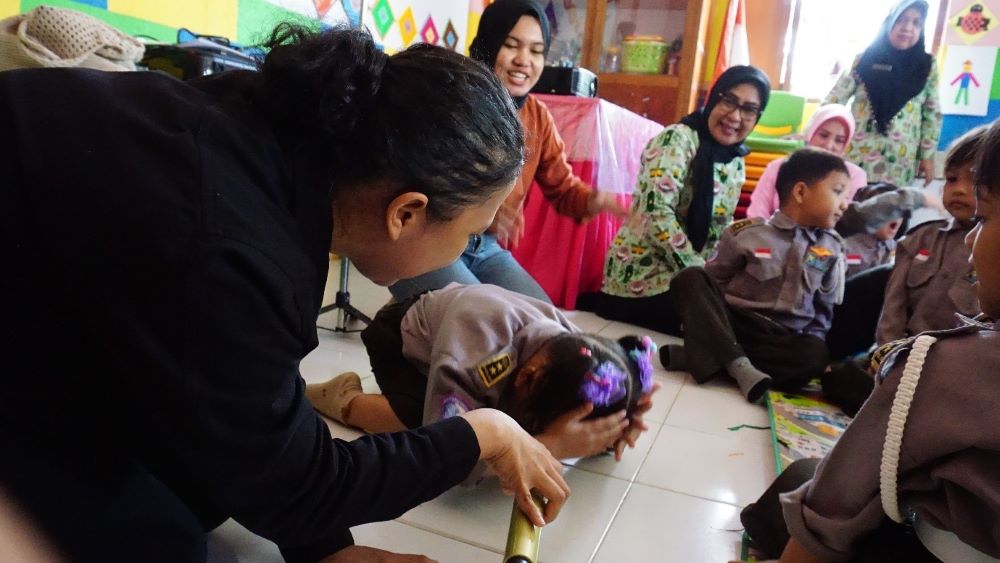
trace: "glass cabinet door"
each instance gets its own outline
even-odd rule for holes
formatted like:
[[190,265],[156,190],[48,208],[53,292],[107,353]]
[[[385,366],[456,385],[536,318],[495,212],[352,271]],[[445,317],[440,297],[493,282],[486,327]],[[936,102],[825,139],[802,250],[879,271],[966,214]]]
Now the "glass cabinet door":
[[542,4],[549,21],[552,35],[552,41],[546,61],[546,65],[563,66],[586,66],[584,59],[584,45],[588,12],[588,0],[541,0]]
[[623,72],[646,74],[677,74],[685,26],[686,0],[606,0],[603,21],[600,31],[599,71],[608,73]]

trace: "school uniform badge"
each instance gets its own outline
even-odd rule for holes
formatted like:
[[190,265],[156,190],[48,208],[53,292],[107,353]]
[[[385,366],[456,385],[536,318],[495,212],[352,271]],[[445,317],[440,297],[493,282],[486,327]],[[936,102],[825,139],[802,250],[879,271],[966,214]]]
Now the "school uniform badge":
[[736,221],[729,225],[728,229],[732,234],[734,236],[738,235],[740,232],[751,226],[763,224],[761,220],[752,218],[742,219],[743,220]]
[[504,352],[494,356],[477,365],[476,370],[483,383],[488,389],[509,375],[513,370],[513,365],[510,353]]
[[467,402],[462,397],[455,393],[451,393],[441,398],[441,419],[444,419],[461,415],[471,410]]
[[846,254],[846,263],[849,265],[862,265],[862,254]]
[[825,273],[829,270],[834,261],[835,253],[829,249],[821,246],[811,246],[806,253],[805,265]]

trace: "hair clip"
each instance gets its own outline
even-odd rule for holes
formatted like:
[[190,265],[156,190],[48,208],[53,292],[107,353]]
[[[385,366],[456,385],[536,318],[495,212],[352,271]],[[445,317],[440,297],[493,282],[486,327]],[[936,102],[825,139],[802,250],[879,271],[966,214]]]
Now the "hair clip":
[[584,346],[580,348],[580,355],[588,357],[592,357],[592,351],[588,348]]
[[594,370],[587,373],[581,386],[580,393],[582,397],[597,406],[604,406],[612,404],[625,396],[627,392],[624,382],[628,376],[614,363],[610,361],[605,361]]
[[636,364],[639,372],[641,389],[643,393],[647,393],[652,389],[653,377],[653,373],[652,356],[657,352],[657,346],[648,335],[641,338],[641,342],[644,348],[629,350],[629,355]]

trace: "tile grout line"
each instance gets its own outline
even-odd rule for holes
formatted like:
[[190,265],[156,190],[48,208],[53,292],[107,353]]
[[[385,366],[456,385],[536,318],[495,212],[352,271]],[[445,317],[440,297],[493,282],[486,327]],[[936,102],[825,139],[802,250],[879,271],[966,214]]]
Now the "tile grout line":
[[594,549],[587,563],[592,563],[598,553],[604,542],[627,497],[636,481],[637,476],[648,459],[657,438],[662,430],[663,425],[661,424],[654,437],[652,438],[653,442],[634,472],[628,481],[628,484],[618,504],[613,512]]
[[393,521],[427,533],[483,550],[493,553],[503,555],[503,551],[494,548],[490,546],[441,532],[441,531],[422,526],[408,520],[403,520],[401,517]]

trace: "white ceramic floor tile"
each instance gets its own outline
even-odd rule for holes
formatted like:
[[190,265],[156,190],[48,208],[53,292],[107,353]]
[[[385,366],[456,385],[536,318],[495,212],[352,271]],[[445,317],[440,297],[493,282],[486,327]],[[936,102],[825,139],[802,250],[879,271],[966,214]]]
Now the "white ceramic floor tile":
[[766,407],[760,405],[748,403],[740,394],[737,388],[727,381],[721,382],[712,381],[701,385],[695,384],[687,384],[683,386],[666,419],[664,424],[725,436],[730,434],[728,428],[744,424],[759,426],[765,426],[769,424]]
[[663,422],[672,408],[682,388],[691,378],[682,372],[668,372],[657,367],[653,377],[661,384],[661,388],[653,397],[653,407],[644,417],[653,422]]
[[351,529],[356,544],[375,547],[397,553],[407,553],[424,555],[441,563],[497,563],[501,558],[501,552],[490,551],[461,542],[399,522],[392,521],[362,525]]
[[731,505],[696,498],[635,483],[630,490],[595,558],[593,563],[658,563],[691,562],[720,563],[738,558],[742,527],[738,520],[739,509]]
[[284,560],[279,551],[277,545],[272,542],[254,534],[230,518],[220,526],[208,534],[208,552],[207,563],[282,563]]
[[636,479],[640,483],[742,507],[756,500],[775,478],[774,459],[769,431],[744,428],[723,436],[663,425]]
[[368,355],[362,351],[334,349],[323,346],[319,346],[307,355],[300,364],[299,368],[302,375],[307,383],[318,383],[326,381],[346,371],[353,371],[364,377],[368,377],[372,374]]
[[593,313],[584,311],[563,311],[568,319],[583,331],[590,333],[599,333],[611,322]]
[[612,454],[604,454],[587,458],[581,458],[570,460],[564,460],[564,464],[588,471],[629,481],[633,480],[646,459],[656,439],[661,427],[660,423],[649,422],[650,429],[643,433],[637,441],[635,449],[626,448],[621,461],[616,462]]
[[[565,476],[573,494],[556,520],[542,530],[539,559],[547,563],[576,563],[589,560],[621,501],[628,486],[628,482],[570,468]],[[494,551],[501,552],[505,546],[513,500],[502,493],[493,481],[472,489],[457,488],[404,514],[399,521]]]
[[[631,335],[641,336],[648,335],[657,345],[672,344],[683,344],[683,340],[675,336],[664,334],[621,322],[610,322],[599,334],[606,337],[616,339],[624,336]],[[654,365],[659,365],[658,358]]]
[[[328,349],[355,353],[366,354],[366,349],[358,333],[349,333],[337,332],[321,328],[317,330],[319,347]],[[319,323],[322,324],[322,316]]]

